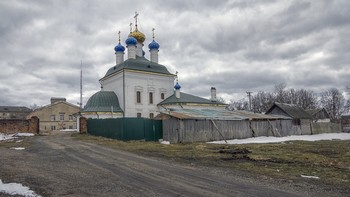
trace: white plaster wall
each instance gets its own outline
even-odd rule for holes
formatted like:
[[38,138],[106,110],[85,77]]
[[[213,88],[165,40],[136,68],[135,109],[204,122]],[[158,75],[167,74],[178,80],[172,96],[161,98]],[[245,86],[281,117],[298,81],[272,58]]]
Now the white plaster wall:
[[[157,104],[162,101],[161,97],[161,93],[164,93],[164,99],[165,99],[173,94],[174,77],[154,74],[150,74],[139,72],[125,71],[125,108],[124,110],[123,83],[123,72],[119,73],[112,77],[108,78],[101,82],[104,91],[114,91],[118,97],[119,103],[125,114],[125,117],[136,117],[137,113],[141,113],[142,117],[149,118],[150,113],[153,113],[155,117],[158,113],[159,115]],[[141,91],[141,103],[136,103],[136,91]],[[153,104],[149,104],[149,92],[153,92]]]
[[[136,117],[137,113],[141,113],[142,117],[149,118],[150,113],[153,113],[155,117],[158,113],[159,115],[157,104],[162,101],[161,97],[161,93],[165,94],[164,100],[165,99],[173,94],[173,88],[174,76],[168,76],[149,74],[143,73],[131,72],[127,71],[125,76],[126,82],[126,104],[125,117]],[[136,91],[141,91],[141,103],[137,103],[136,98]],[[153,91],[153,104],[149,104],[149,93]]]
[[106,91],[114,91],[118,98],[120,107],[124,110],[123,105],[124,107],[123,88],[123,72],[118,73],[118,74],[108,78],[103,81],[101,81],[101,85],[103,86],[103,90]]

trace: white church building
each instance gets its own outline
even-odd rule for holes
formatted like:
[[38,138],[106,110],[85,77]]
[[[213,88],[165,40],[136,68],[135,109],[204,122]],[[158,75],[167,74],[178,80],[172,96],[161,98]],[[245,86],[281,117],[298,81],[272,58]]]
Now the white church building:
[[[160,46],[154,39],[154,28],[153,31],[153,40],[148,44],[149,54],[149,61],[145,56],[145,52],[143,48],[146,38],[144,34],[138,30],[137,23],[137,17],[136,15],[134,31],[130,29],[130,33],[125,41],[126,48],[120,43],[120,31],[119,34],[119,43],[114,47],[116,58],[116,65],[111,67],[99,81],[101,85],[101,90],[91,96],[86,104],[79,114],[87,118],[109,118],[134,117],[153,118],[163,111],[179,108],[203,108],[208,109],[212,108],[219,109],[224,109],[226,105],[217,101],[215,88],[211,88],[211,100],[180,92],[181,87],[177,80],[177,75],[170,73],[166,67],[158,63],[158,54]],[[124,60],[125,50],[128,58]]]

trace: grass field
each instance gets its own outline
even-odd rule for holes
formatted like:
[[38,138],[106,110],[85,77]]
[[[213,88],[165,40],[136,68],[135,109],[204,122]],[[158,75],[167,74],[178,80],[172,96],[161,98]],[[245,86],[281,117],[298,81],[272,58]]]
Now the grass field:
[[93,142],[109,147],[128,151],[143,155],[165,158],[181,162],[194,163],[198,165],[222,167],[252,172],[262,176],[275,177],[291,180],[296,180],[303,179],[300,175],[319,177],[318,181],[328,184],[343,186],[349,188],[350,182],[350,141],[339,141],[341,140],[308,142],[300,141],[292,141],[284,143],[255,144],[233,145],[219,145],[203,143],[173,144],[165,145],[155,142],[145,142],[135,141],[125,142],[87,135],[73,134],[75,139]]

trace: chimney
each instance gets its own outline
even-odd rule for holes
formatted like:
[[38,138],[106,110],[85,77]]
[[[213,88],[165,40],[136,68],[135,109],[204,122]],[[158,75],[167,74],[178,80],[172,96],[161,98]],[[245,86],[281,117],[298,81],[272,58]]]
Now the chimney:
[[63,101],[66,102],[66,98],[63,98],[53,97],[49,100],[51,100],[51,104],[53,104],[57,102]]
[[216,88],[215,87],[211,87],[211,101],[217,101],[216,94]]

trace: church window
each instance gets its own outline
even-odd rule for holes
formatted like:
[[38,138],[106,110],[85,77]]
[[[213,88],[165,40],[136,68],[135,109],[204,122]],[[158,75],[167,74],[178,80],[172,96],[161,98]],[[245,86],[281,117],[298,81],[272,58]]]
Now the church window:
[[164,93],[161,93],[161,99],[163,100],[165,96]]
[[150,113],[149,116],[152,120],[154,118],[154,114],[152,113]]
[[141,93],[142,92],[138,91],[136,92],[137,102],[137,103],[141,103]]
[[141,118],[141,113],[137,113],[137,118]]
[[69,126],[69,129],[73,129],[73,126]]
[[69,120],[73,120],[73,116],[71,115],[69,115]]
[[153,92],[150,92],[149,95],[149,103],[152,104],[153,104]]
[[56,130],[56,126],[51,126],[51,130]]
[[60,120],[63,121],[64,119],[64,114],[60,114]]
[[50,119],[51,121],[55,121],[55,115],[51,115]]

